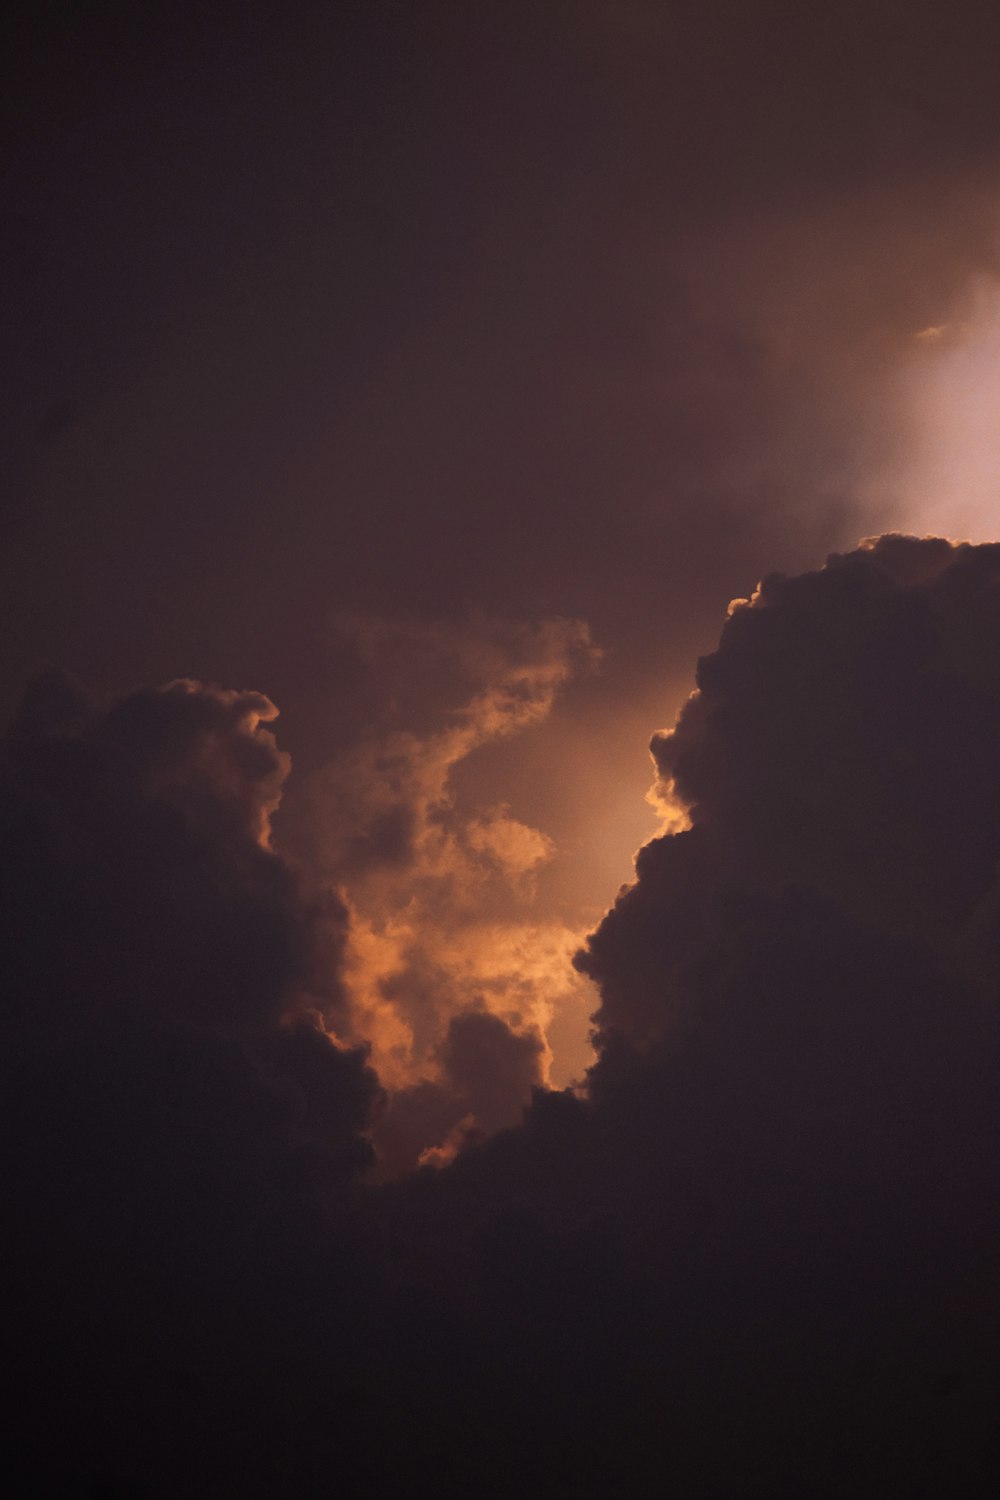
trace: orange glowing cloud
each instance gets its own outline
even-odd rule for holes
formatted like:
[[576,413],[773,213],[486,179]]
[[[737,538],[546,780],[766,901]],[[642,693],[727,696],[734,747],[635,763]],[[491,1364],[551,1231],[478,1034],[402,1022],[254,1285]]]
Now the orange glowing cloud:
[[[583,622],[551,619],[528,627],[485,622],[462,633],[435,628],[409,632],[377,622],[352,620],[346,625],[362,651],[380,660],[403,644],[438,661],[447,656],[470,683],[464,702],[441,713],[444,723],[419,731],[388,726],[336,757],[298,791],[294,837],[320,882],[337,892],[351,914],[343,974],[350,1002],[349,1040],[366,1040],[383,1085],[393,1092],[441,1082],[448,1070],[443,1060],[454,1017],[485,1013],[503,1022],[511,1038],[532,1038],[533,1072],[539,1083],[553,1078],[548,1032],[554,1021],[561,1022],[559,1082],[581,1074],[590,1059],[587,1016],[594,1003],[589,983],[573,969],[572,958],[586,931],[536,907],[536,877],[555,852],[550,835],[514,816],[509,803],[458,797],[453,774],[476,750],[528,731],[549,716],[557,692],[574,674],[591,670],[600,656]],[[423,1153],[426,1161],[449,1160],[455,1141],[484,1123],[464,1116],[445,1140],[433,1140]],[[566,1015],[575,1015],[576,1044],[566,1047]],[[526,1100],[511,1098],[511,1124]],[[503,1109],[493,1104],[494,1125],[505,1122]]]

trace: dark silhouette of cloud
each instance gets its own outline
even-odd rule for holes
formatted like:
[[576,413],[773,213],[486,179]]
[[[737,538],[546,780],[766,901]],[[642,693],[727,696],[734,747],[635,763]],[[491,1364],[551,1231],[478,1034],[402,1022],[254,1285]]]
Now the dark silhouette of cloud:
[[[3,285],[11,289],[1,426],[0,703],[12,715],[27,678],[60,661],[97,688],[97,704],[65,678],[36,681],[0,750],[0,1112],[5,1220],[6,1489],[19,1494],[491,1496],[990,1496],[1000,1493],[996,1002],[1000,968],[996,550],[892,537],[852,551],[856,536],[890,526],[990,536],[995,524],[1000,10],[933,0],[681,0],[167,7],[20,7],[6,29]],[[645,737],[675,714],[724,604],[777,568],[731,617],[674,729],[656,737],[657,799],[673,832],[645,845],[629,888],[600,919],[641,837]],[[598,1053],[584,1088],[545,1087],[580,1074],[592,983]],[[285,715],[278,749],[269,699],[195,683],[265,683]]]
[[[735,601],[718,650],[698,664],[698,687],[672,731],[654,736],[652,749],[665,796],[689,807],[693,827],[678,837],[652,842],[638,857],[638,881],[594,938],[584,968],[605,982],[603,1019],[628,1031],[668,1022],[666,1006],[645,1020],[656,972],[662,985],[708,942],[724,884],[770,890],[796,884],[821,892],[863,922],[956,952],[981,924],[980,910],[995,888],[1000,830],[1000,803],[994,767],[1000,742],[1000,661],[996,625],[1000,548],[891,536],[831,560],[823,570],[794,578],[766,577],[750,601]],[[653,972],[629,986],[629,964],[640,965],[647,951]]]
[[[536,1399],[560,1436],[537,1441],[541,1469],[554,1483],[555,1451],[572,1453],[574,1482],[596,1494],[623,1454],[630,1484],[675,1483],[684,1494],[833,1492],[852,1482],[870,1494],[928,1494],[951,1482],[985,1495],[998,1472],[990,1417],[998,1349],[993,1311],[1000,1121],[995,1085],[1000,1059],[995,969],[989,964],[1000,844],[994,769],[998,760],[1000,549],[887,536],[799,578],[768,577],[750,602],[737,603],[675,729],[652,742],[664,798],[686,802],[690,826],[644,847],[635,874],[577,961],[601,988],[597,1058],[586,1099],[538,1094],[525,1126],[460,1159],[435,1185],[439,1199],[417,1219],[439,1254],[467,1256],[499,1386],[527,1425]],[[524,1348],[531,1348],[531,1397],[519,1386]],[[554,1415],[539,1390],[560,1390]]]
[[425,1079],[391,1093],[383,1111],[373,1124],[373,1135],[383,1173],[390,1178],[418,1166],[446,1167],[463,1151],[498,1132],[520,1123],[536,1090],[542,1085],[543,1039],[533,1028],[524,1029],[520,1017],[516,1028],[498,1016],[482,1009],[465,1009],[452,1015],[438,1051],[439,1073],[436,1080]]
[[[221,692],[186,681],[98,708],[64,678],[36,682],[0,752],[0,873],[4,985],[2,1086],[7,1247],[6,1325],[20,1463],[11,1483],[77,1495],[101,1490],[172,1494],[194,1477],[196,1493],[255,1492],[252,1459],[240,1450],[266,1408],[268,1431],[257,1452],[276,1441],[289,1407],[285,1385],[309,1358],[308,1316],[345,1254],[345,1214],[351,1179],[370,1164],[371,1150],[361,1133],[378,1088],[362,1052],[343,1051],[325,1032],[317,1010],[316,957],[330,951],[333,911],[317,916],[289,866],[268,847],[268,822],[288,765],[265,726],[275,709],[261,694]],[[354,1380],[357,1331],[342,1298],[343,1349],[328,1366],[331,1380],[343,1356]],[[357,1288],[362,1262],[352,1255],[349,1281]]]
[[[479,1005],[453,1011],[437,1042],[438,1075],[382,1095],[362,1051],[345,1051],[326,1030],[338,1007],[336,929],[268,836],[286,765],[273,740],[267,699],[181,683],[98,710],[64,679],[35,685],[3,751],[5,1014],[4,1103],[18,1456],[35,1480],[81,1492],[101,1483],[145,1493],[311,1493],[333,1482],[379,1494],[606,1494],[616,1483],[636,1493],[990,1495],[999,1472],[994,1416],[1000,1351],[996,1290],[1000,1165],[996,766],[1000,735],[1000,548],[883,537],[798,578],[770,577],[732,612],[674,729],[653,739],[662,799],[686,805],[688,827],[654,840],[578,961],[600,987],[597,1060],[581,1095],[542,1088],[542,1038]],[[424,1168],[376,1186],[370,1137],[391,1176],[422,1158]],[[314,973],[320,952],[333,973],[325,992]]]

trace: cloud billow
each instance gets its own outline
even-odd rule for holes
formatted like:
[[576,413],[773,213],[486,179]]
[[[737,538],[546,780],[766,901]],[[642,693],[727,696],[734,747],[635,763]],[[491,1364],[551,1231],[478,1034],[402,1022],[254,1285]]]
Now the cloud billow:
[[[309,1493],[335,1483],[388,1496],[426,1488],[462,1495],[653,1493],[928,1495],[995,1492],[996,1294],[1000,1128],[997,994],[1000,837],[1000,548],[882,537],[797,578],[770,577],[731,614],[674,729],[653,739],[660,798],[686,807],[688,827],[653,840],[577,962],[598,986],[597,1057],[584,1095],[543,1088],[541,1036],[473,1002],[445,1007],[425,1045],[437,1072],[382,1096],[361,1051],[346,1051],[323,1029],[346,1005],[340,987],[349,941],[268,839],[285,767],[270,735],[268,700],[181,684],[98,711],[62,682],[36,687],[4,750],[7,1018],[6,1102],[14,1231],[23,1451],[49,1476],[174,1492]],[[424,1167],[382,1187],[363,1180],[372,1129],[399,1171],[422,1156]],[[444,945],[414,955],[406,985],[434,990],[449,979]],[[56,1412],[62,1438],[46,1452],[44,1411]]]
[[[678,836],[655,841],[639,853],[638,880],[592,940],[581,966],[605,984],[603,1022],[630,1030],[650,1004],[650,984],[641,978],[628,985],[629,965],[640,966],[647,951],[662,980],[705,944],[723,890],[804,887],[822,894],[864,924],[940,946],[954,955],[979,925],[996,880],[1000,835],[1000,794],[995,771],[1000,740],[1000,639],[996,630],[1000,546],[954,547],[940,541],[891,536],[879,539],[798,578],[766,578],[750,601],[734,601],[718,650],[699,664],[697,687],[673,730],[655,735],[652,748],[663,795],[688,807],[692,827]],[[662,1006],[648,1022],[654,1029],[667,1019]]]
[[330,892],[349,917],[343,951],[335,965],[346,1002],[333,1019],[339,1035],[370,1046],[373,1064],[391,1097],[372,1123],[381,1171],[391,1174],[423,1164],[449,1162],[463,1144],[519,1122],[534,1087],[547,1080],[551,1053],[545,1036],[549,1022],[574,1004],[586,1026],[587,987],[572,968],[571,957],[584,932],[534,903],[539,873],[554,855],[554,840],[513,815],[509,805],[459,795],[454,782],[471,757],[543,725],[565,685],[592,670],[601,656],[584,621],[556,618],[527,624],[473,617],[462,630],[351,616],[340,627],[388,683],[406,687],[456,672],[459,702],[441,713],[443,725],[416,730],[396,727],[393,714],[294,788],[282,812],[281,835],[318,892]]
[[[276,711],[260,694],[223,692],[185,681],[99,708],[67,680],[51,676],[34,684],[0,752],[0,881],[2,885],[4,1182],[9,1225],[5,1303],[9,1355],[18,1380],[11,1416],[19,1430],[17,1483],[84,1493],[111,1484],[168,1494],[193,1473],[206,1491],[253,1489],[238,1453],[263,1401],[272,1407],[268,1440],[280,1443],[289,1401],[282,1388],[308,1353],[279,1332],[286,1320],[301,1328],[344,1254],[359,1279],[345,1213],[353,1178],[371,1162],[362,1131],[378,1088],[362,1051],[342,1051],[324,1031],[316,1007],[316,959],[331,946],[335,912],[315,913],[288,864],[268,847],[268,824],[288,766],[266,726]],[[342,1352],[352,1379],[359,1333],[344,1305]]]
[[[560,1415],[585,1488],[611,1453],[628,1453],[632,1483],[668,1475],[685,1494],[743,1493],[750,1472],[761,1493],[802,1494],[863,1481],[874,1494],[925,1494],[960,1475],[971,1493],[987,1493],[997,1458],[988,1415],[997,1353],[990,1267],[998,1231],[1000,1034],[997,1009],[1000,715],[1000,550],[888,535],[797,578],[772,577],[732,608],[717,651],[699,663],[697,688],[673,730],[653,738],[661,800],[686,807],[688,827],[647,844],[626,887],[577,960],[600,989],[596,1060],[586,1100],[539,1098],[525,1126],[457,1165],[443,1187],[456,1206],[490,1203],[498,1235],[511,1212],[551,1245],[564,1284],[588,1261],[595,1235],[617,1248],[579,1304],[567,1310],[544,1273],[526,1274],[516,1293],[538,1340],[574,1378],[574,1396]],[[579,1316],[587,1318],[589,1356],[574,1355]]]

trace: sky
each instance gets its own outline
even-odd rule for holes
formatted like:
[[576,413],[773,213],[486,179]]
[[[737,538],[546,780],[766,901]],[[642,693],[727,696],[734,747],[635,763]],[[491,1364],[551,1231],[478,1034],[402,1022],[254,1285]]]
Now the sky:
[[[577,1492],[654,1453],[661,1404],[699,1423],[729,1399],[743,1490],[679,1445],[680,1493],[829,1493],[874,1450],[854,1418],[867,1402],[885,1440],[863,1493],[909,1493],[930,1464],[898,1386],[919,1322],[893,1304],[867,1352],[829,1345],[840,1294],[856,1337],[899,1255],[899,1297],[920,1308],[931,1383],[961,1378],[970,1430],[989,1403],[987,1151],[962,1175],[943,1163],[995,1128],[979,1059],[993,1056],[995,801],[989,765],[999,721],[994,552],[863,540],[897,532],[990,544],[1000,522],[1000,22],[987,5],[868,0],[816,8],[787,1],[261,4],[13,8],[5,18],[3,277],[9,329],[0,413],[0,709],[8,727],[2,783],[14,1135],[34,1143],[14,1172],[26,1285],[63,1284],[55,1309],[24,1323],[26,1462],[42,1463],[37,1413],[50,1397],[77,1447],[58,1473],[71,1492],[190,1493],[194,1468],[245,1494],[306,1492],[328,1427],[348,1473],[362,1475],[380,1442],[401,1446],[400,1489],[437,1469],[463,1494],[534,1493],[509,1453],[516,1427],[536,1492],[552,1494],[557,1451],[573,1446]],[[802,1245],[813,1213],[855,1218],[781,1305],[778,1219]],[[919,1251],[904,1252],[872,1204],[889,1184]],[[950,1213],[978,1249],[967,1266],[926,1225]],[[904,1034],[902,1075],[880,1093],[857,1058],[889,1058]],[[853,1457],[830,1456],[821,1408],[857,1434]],[[53,1373],[91,1348],[94,1396]],[[744,1180],[721,1145],[721,1121],[747,1131]],[[173,1422],[186,1436],[162,1474],[149,1459]],[[776,1412],[807,1436],[778,1463]],[[769,1121],[759,1080],[795,1078]],[[813,1032],[788,1010],[792,991],[812,994]],[[767,1419],[752,1392],[760,1369],[776,1394]],[[606,1381],[608,1450],[591,1446]],[[842,1110],[816,1047],[847,1080]],[[863,1141],[871,1180],[844,1166]],[[780,1130],[808,1143],[789,1160]]]
[[[434,796],[452,799],[456,838],[497,814],[534,831],[535,863],[507,871],[524,898],[499,945],[540,926],[558,965],[610,901],[657,822],[646,802],[649,733],[673,720],[727,604],[772,568],[803,567],[888,526],[986,537],[992,528],[992,369],[997,300],[990,22],[970,14],[952,28],[936,7],[840,7],[819,23],[786,6],[537,5],[525,8],[374,4],[332,15],[326,5],[111,14],[106,21],[33,9],[13,14],[8,285],[16,289],[3,447],[8,463],[0,688],[8,716],[32,672],[62,667],[100,695],[187,678],[269,695],[294,766],[283,822],[315,824],[309,791],[401,732],[450,757]],[[555,690],[515,738],[484,728],[458,750],[436,738],[505,672],[503,643],[559,636],[558,619],[588,630],[593,656],[563,665],[551,643]],[[561,1085],[583,1075],[592,995],[554,980],[535,1010],[561,1033],[546,1062]],[[504,879],[496,842],[479,850],[493,888]],[[479,902],[481,924],[495,927],[496,889]]]

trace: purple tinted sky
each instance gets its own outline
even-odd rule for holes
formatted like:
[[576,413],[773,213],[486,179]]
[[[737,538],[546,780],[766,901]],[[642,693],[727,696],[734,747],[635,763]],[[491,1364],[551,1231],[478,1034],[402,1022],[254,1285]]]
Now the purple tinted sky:
[[9,709],[32,670],[59,663],[103,692],[184,675],[267,692],[282,707],[281,736],[301,773],[320,765],[377,721],[433,726],[461,697],[451,669],[363,663],[336,627],[344,612],[474,629],[473,613],[521,622],[558,614],[586,620],[606,653],[601,672],[569,685],[543,729],[478,752],[457,773],[460,796],[508,802],[573,857],[555,866],[542,900],[570,916],[606,903],[650,817],[642,803],[648,731],[672,717],[732,595],[747,593],[764,570],[808,566],[894,518],[865,479],[894,461],[907,437],[897,378],[920,328],[949,321],[973,277],[994,267],[998,24],[986,8],[907,5],[592,3],[254,6],[76,11],[27,6],[6,23],[8,159],[4,281],[13,313],[2,424],[7,481],[0,600],[0,690]]

